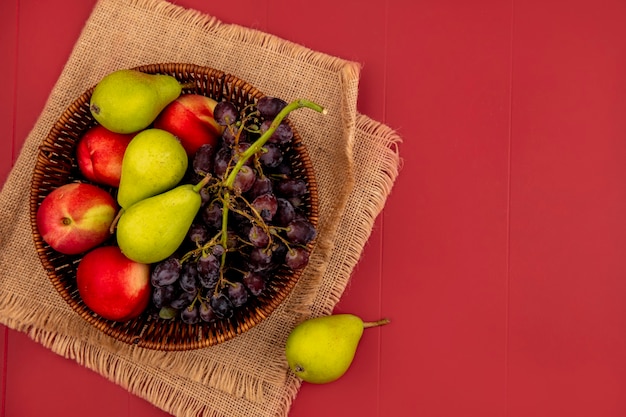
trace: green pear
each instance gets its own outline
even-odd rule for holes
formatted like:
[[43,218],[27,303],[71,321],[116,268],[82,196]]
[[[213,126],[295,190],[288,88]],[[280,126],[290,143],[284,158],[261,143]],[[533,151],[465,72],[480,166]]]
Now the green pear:
[[202,199],[198,191],[206,184],[207,177],[197,185],[189,184],[180,185],[166,192],[141,200],[124,210],[118,220],[116,235],[118,245],[124,255],[133,261],[147,264],[154,263],[164,260],[175,252],[184,240],[189,229],[201,206]]
[[146,128],[152,123],[163,109],[180,95],[182,91],[182,86],[175,77],[163,74],[150,74],[130,69],[121,69],[108,74],[94,87],[90,102],[90,111],[96,121],[109,130],[118,133],[134,133]]
[[297,325],[292,331],[286,340],[285,353],[289,367],[298,377],[307,382],[318,384],[328,383],[336,380],[343,376],[350,366],[365,328],[378,326],[390,323],[386,318],[375,322],[365,322],[360,318],[351,314],[335,314],[306,320]]
[[164,130],[151,128],[142,131],[135,135],[128,145],[123,157],[121,174],[117,197],[118,204],[124,209],[145,198],[153,196],[173,188],[181,181],[185,174],[188,166],[188,157],[184,148],[178,139],[170,133]]

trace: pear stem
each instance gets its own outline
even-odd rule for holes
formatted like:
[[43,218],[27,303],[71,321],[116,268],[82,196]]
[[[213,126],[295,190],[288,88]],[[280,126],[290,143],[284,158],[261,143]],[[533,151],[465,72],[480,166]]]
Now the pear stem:
[[180,84],[182,89],[190,89],[196,87],[196,83],[192,81],[184,83],[182,83]]
[[390,323],[390,320],[386,318],[384,318],[377,321],[371,322],[365,322],[363,323],[363,327],[366,328],[376,327],[388,324]]
[[[124,208],[121,208],[116,215],[113,220],[109,228],[109,230],[110,234],[114,234],[118,222],[122,215],[124,211]],[[198,183],[194,186],[193,187],[193,191],[198,192],[209,182],[210,178],[211,177],[207,175]]]
[[124,211],[124,208],[120,208],[120,209],[117,213],[112,222],[109,229],[110,234],[114,234],[118,222],[122,215]]
[[208,175],[205,176],[205,177],[192,188],[194,192],[198,193],[209,181],[211,177]]

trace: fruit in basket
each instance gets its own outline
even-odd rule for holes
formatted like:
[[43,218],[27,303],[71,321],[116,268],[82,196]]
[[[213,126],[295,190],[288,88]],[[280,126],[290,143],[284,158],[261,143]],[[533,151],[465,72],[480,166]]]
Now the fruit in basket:
[[150,74],[130,69],[122,69],[110,73],[101,79],[94,89],[90,101],[90,111],[95,120],[109,130],[119,133],[134,133],[146,128],[152,123],[163,109],[180,95],[183,87],[175,77],[164,74]]
[[78,142],[76,149],[76,154],[77,164],[81,172],[85,178],[96,183],[113,187],[118,187],[119,185],[122,167],[122,162],[125,150],[135,134],[122,134],[113,132],[100,125],[96,125],[85,132]]
[[289,367],[298,377],[307,382],[319,384],[328,383],[339,379],[350,367],[365,328],[378,326],[390,323],[386,318],[375,322],[365,322],[357,316],[350,314],[337,314],[313,318],[303,321],[292,330],[286,341],[285,352]]
[[139,132],[131,141],[127,148],[123,158],[121,178],[117,196],[118,204],[125,209],[139,201],[171,189],[183,179],[188,166],[188,158],[185,150],[175,136],[168,132],[160,129],[150,128]]
[[[172,295],[179,299],[181,291],[197,291],[195,301],[183,310],[173,311],[174,307],[168,306],[169,312],[149,306],[139,317],[122,326],[108,321],[97,315],[90,317],[91,312],[82,300],[76,287],[76,267],[80,258],[64,256],[50,249],[38,252],[45,266],[50,262],[74,265],[74,268],[48,269],[48,274],[53,285],[73,308],[98,328],[113,338],[133,343],[142,348],[165,350],[184,350],[215,345],[244,332],[261,321],[283,301],[301,275],[301,271],[291,270],[282,260],[288,247],[294,245],[310,253],[314,244],[293,245],[283,240],[287,217],[307,218],[316,226],[318,218],[318,194],[313,168],[306,147],[295,129],[292,142],[277,142],[285,158],[276,166],[264,165],[276,153],[271,149],[261,158],[252,157],[240,170],[249,175],[252,168],[256,173],[257,179],[254,186],[244,196],[237,193],[247,187],[235,186],[239,181],[233,181],[232,187],[222,187],[240,155],[236,152],[231,152],[228,159],[220,159],[220,164],[227,163],[221,177],[211,168],[189,169],[181,183],[196,184],[204,172],[210,171],[215,181],[201,189],[201,198],[205,204],[219,203],[227,188],[231,197],[238,200],[236,206],[215,205],[220,220],[232,219],[235,226],[241,226],[241,231],[219,226],[205,233],[195,229],[189,233],[192,240],[177,250],[177,256],[183,256],[195,246],[207,243],[192,243],[207,238],[211,239],[223,231],[228,247],[220,250],[221,236],[210,252],[219,259],[218,265],[226,274],[223,282],[226,286],[214,293],[207,289],[200,290],[198,277],[193,276],[196,257],[192,255],[184,263],[181,258],[181,274],[174,288],[166,286],[154,291],[162,300],[179,305],[183,300],[171,300]],[[282,176],[305,179],[309,188],[304,196],[284,197],[297,207],[289,214],[278,208],[274,218],[281,218],[274,225],[281,238],[274,236],[272,270],[241,270],[233,269],[247,261],[243,250],[247,244],[238,239],[247,235],[244,213],[253,214],[244,203],[268,191],[269,179],[277,179]],[[140,66],[139,71],[166,73],[174,75],[186,89],[234,102],[239,110],[251,115],[253,132],[238,124],[230,126],[229,133],[217,141],[229,145],[240,143],[249,145],[267,128],[259,129],[261,120],[270,116],[259,117],[255,102],[260,93],[251,86],[229,74],[188,64],[167,64]],[[33,173],[32,200],[39,202],[52,190],[50,184],[62,184],[80,178],[77,166],[67,170],[59,170],[59,163],[76,162],[75,146],[67,146],[67,138],[78,140],[94,123],[89,112],[89,100],[93,90],[87,90],[69,106],[55,124],[40,153]],[[194,322],[199,319],[211,325],[182,326],[180,322]],[[35,242],[41,246],[41,235],[34,233]],[[111,235],[105,245],[114,245],[115,236]],[[37,206],[31,205],[33,223]],[[286,207],[276,194],[279,207]],[[118,191],[107,187],[115,198]],[[150,324],[150,332],[146,331],[146,319]],[[50,153],[44,150],[53,148],[58,151]],[[209,148],[205,155],[211,157],[212,152]]]
[[117,321],[127,321],[140,315],[146,308],[150,300],[151,290],[149,280],[151,266],[133,261],[124,256],[117,246],[102,246],[87,252],[78,265],[76,275],[78,291],[85,305],[93,311],[106,319]]
[[117,241],[120,248],[127,257],[137,262],[148,263],[155,263],[166,259],[176,251],[187,235],[189,229],[201,206],[201,197],[198,191],[206,184],[206,180],[196,185],[184,184],[163,193],[144,199],[132,205],[124,210],[117,223]]
[[208,144],[215,146],[224,129],[215,120],[213,112],[217,103],[215,100],[209,97],[197,94],[186,94],[180,96],[166,107],[159,115],[154,122],[154,127],[168,131],[176,136],[186,150],[188,155],[192,157],[202,144]]
[[95,185],[84,183],[68,183],[57,188],[45,197],[37,210],[36,223],[42,239],[58,252],[68,255],[78,254],[91,249],[103,243],[110,237],[109,228],[117,212],[117,205],[113,197],[105,190]]
[[[198,183],[202,206],[190,225],[187,234],[178,248],[171,248],[171,256],[155,264],[152,280],[153,289],[152,306],[161,318],[168,319],[180,318],[184,323],[207,322],[231,318],[250,304],[272,291],[276,277],[287,272],[301,270],[307,265],[310,249],[307,245],[317,236],[315,228],[306,214],[306,204],[310,191],[304,181],[304,187],[282,187],[289,191],[285,194],[278,189],[282,181],[297,177],[289,143],[269,143],[274,132],[289,111],[305,106],[324,111],[318,105],[305,101],[294,102],[280,109],[283,113],[271,115],[274,124],[264,131],[260,130],[260,110],[250,105],[239,110],[233,102],[223,101],[215,106],[215,120],[226,128],[215,146],[203,143],[192,156],[190,175]],[[155,234],[152,238],[160,245],[160,234]],[[128,233],[128,242],[135,233]]]

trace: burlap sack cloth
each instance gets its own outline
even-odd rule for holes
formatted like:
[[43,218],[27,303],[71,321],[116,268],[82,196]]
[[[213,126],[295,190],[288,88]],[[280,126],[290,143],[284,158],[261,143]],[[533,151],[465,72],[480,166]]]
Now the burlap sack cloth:
[[[397,147],[400,137],[389,128],[356,112],[359,72],[359,65],[319,53],[259,31],[223,23],[212,17],[159,0],[101,0],[93,10],[41,115],[27,139],[17,161],[2,190],[0,202],[0,322],[23,332],[60,355],[71,358],[175,416],[286,416],[301,384],[288,370],[283,351],[284,340],[295,324],[306,317],[330,313],[342,294],[398,173],[399,161]],[[159,62],[185,62],[217,68],[246,80],[265,93],[286,99],[307,98],[327,107],[329,114],[325,116],[305,108],[292,113],[291,117],[309,149],[319,185],[320,209],[319,240],[309,266],[290,297],[266,320],[246,333],[218,346],[187,352],[163,352],[141,349],[118,342],[100,333],[75,314],[51,286],[34,249],[28,207],[30,180],[39,145],[68,104],[112,70]]]

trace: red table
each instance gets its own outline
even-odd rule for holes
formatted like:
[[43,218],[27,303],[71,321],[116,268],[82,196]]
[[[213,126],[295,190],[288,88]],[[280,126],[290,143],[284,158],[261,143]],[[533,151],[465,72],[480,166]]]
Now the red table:
[[[252,26],[326,53],[363,63],[358,110],[396,129],[402,137],[403,169],[337,310],[368,318],[391,317],[392,325],[366,332],[351,369],[341,380],[325,386],[304,385],[292,408],[291,416],[542,417],[566,416],[623,417],[626,413],[626,173],[626,4],[623,0],[607,1],[408,1],[330,1],[300,2],[277,0],[218,2],[180,0],[175,3],[209,13],[226,22]],[[25,139],[36,120],[94,4],[95,0],[3,0],[0,5],[0,107],[0,181],[4,181]],[[52,416],[164,416],[163,412],[90,371],[39,346],[20,333],[0,327],[0,415],[8,417]]]

